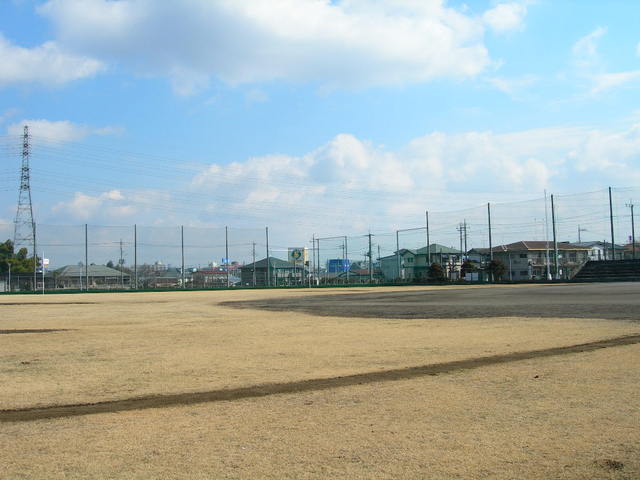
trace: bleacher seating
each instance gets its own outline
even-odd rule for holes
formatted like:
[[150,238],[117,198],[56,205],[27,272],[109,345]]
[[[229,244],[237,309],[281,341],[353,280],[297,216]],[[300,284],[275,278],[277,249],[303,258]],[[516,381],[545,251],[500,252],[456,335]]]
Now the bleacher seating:
[[640,281],[640,260],[607,260],[603,261],[588,261],[579,272],[574,276],[573,281],[578,282],[611,281]]

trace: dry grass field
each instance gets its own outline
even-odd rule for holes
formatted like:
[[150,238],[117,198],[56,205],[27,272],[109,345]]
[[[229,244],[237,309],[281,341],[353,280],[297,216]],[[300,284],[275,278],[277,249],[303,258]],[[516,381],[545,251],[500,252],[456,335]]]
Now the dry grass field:
[[[517,287],[422,287],[359,289],[0,296],[0,478],[50,479],[55,478],[183,479],[228,478],[485,478],[640,479],[640,284],[593,286],[589,285]],[[493,313],[474,316],[474,305],[490,305]],[[542,313],[531,306],[532,298],[549,306]]]

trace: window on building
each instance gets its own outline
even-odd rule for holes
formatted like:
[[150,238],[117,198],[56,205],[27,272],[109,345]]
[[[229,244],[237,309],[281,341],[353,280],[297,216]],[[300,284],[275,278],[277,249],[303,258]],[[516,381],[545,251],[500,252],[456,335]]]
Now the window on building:
[[519,258],[527,258],[527,254],[519,254]]
[[526,276],[528,275],[528,271],[526,270],[522,270],[524,271],[520,271],[520,276]]

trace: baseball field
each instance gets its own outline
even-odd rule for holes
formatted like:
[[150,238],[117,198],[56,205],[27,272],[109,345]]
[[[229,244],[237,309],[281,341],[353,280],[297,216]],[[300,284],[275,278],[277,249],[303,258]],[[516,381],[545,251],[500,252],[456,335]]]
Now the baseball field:
[[215,479],[429,478],[556,479],[640,479],[640,283],[577,285],[402,287],[368,288],[0,296],[0,478],[23,479]]

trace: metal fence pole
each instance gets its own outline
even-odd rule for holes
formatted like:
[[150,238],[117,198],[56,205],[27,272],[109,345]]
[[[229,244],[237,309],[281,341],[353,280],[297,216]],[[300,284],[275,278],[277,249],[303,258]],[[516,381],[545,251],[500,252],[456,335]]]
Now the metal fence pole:
[[320,258],[320,238],[318,238],[317,241],[317,251],[318,261],[317,265],[318,271],[318,278],[320,281],[322,272],[321,273]]
[[396,230],[396,257],[397,275],[397,279],[400,280],[401,272],[400,256],[399,237],[399,232],[400,231]]
[[34,238],[33,243],[33,256],[34,260],[33,277],[33,292],[37,294],[37,276],[38,258],[37,254],[36,231],[36,224],[37,223],[33,222],[33,234]]
[[350,272],[350,263],[348,255],[348,238],[346,235],[344,239],[345,263],[344,268],[346,268],[346,281],[347,285],[349,284],[350,280],[349,276]]
[[553,239],[554,247],[554,270],[555,280],[559,279],[559,265],[558,250],[556,230],[555,211],[554,200],[554,196],[552,193],[550,197],[551,199],[552,226]]
[[492,241],[492,233],[491,214],[491,210],[490,203],[487,204],[488,224],[488,232],[489,250],[489,254],[490,260],[493,260]]
[[369,260],[369,282],[373,284],[373,273],[372,252],[372,234],[368,233],[368,244],[369,250],[368,248]]
[[134,279],[135,285],[134,287],[137,291],[138,287],[138,272],[137,251],[137,226],[138,225],[134,224]]
[[267,266],[266,270],[267,276],[267,283],[266,281],[267,287],[271,285],[270,259],[269,254],[269,231],[268,227],[265,227],[266,241],[266,254]]
[[181,226],[181,277],[182,289],[185,289],[185,270],[184,251],[184,228],[185,227]]
[[612,256],[612,260],[615,260],[615,246],[614,227],[613,218],[612,195],[612,189],[610,186],[608,189],[609,200],[610,220],[611,238]]
[[231,287],[230,286],[229,271],[229,255],[228,234],[228,228],[229,227],[225,226],[225,261],[226,269],[225,267],[226,275],[226,280],[227,288]]
[[88,226],[89,225],[85,224],[85,267],[84,271],[85,275],[85,290],[88,291],[89,289],[89,275],[88,270],[89,272],[88,265],[89,267],[88,258]]
[[427,259],[427,266],[428,268],[431,264],[431,255],[430,240],[429,219],[429,212],[427,211],[425,212],[426,220],[426,227]]

